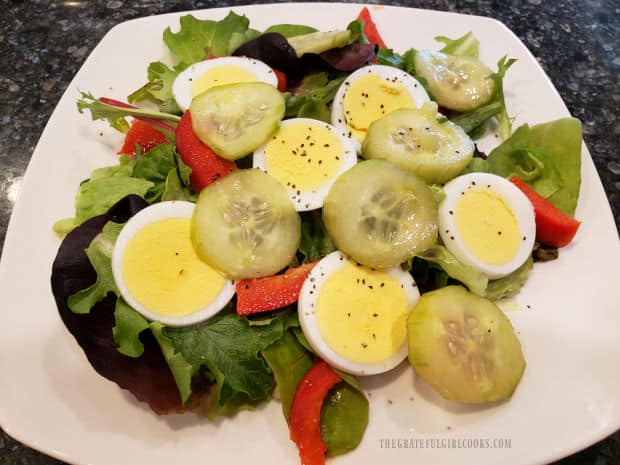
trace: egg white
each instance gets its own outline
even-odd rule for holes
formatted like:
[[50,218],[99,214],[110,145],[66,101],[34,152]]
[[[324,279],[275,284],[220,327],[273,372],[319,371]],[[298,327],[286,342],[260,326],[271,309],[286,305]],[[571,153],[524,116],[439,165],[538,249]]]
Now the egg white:
[[226,279],[222,291],[206,307],[185,316],[168,316],[153,312],[138,302],[132,295],[122,276],[122,260],[126,249],[130,241],[136,233],[149,224],[159,220],[170,218],[191,218],[194,211],[195,203],[183,201],[168,201],[154,204],[145,208],[132,217],[122,229],[115,243],[112,254],[112,271],[115,282],[124,300],[135,310],[149,320],[156,321],[172,326],[182,326],[194,324],[205,320],[213,316],[225,307],[235,294],[235,287],[233,281]]
[[[319,126],[327,129],[338,138],[343,150],[339,155],[339,167],[332,177],[326,179],[324,183],[320,187],[312,189],[304,190],[297,189],[293,178],[290,185],[284,185],[288,195],[297,211],[305,211],[314,210],[322,207],[329,190],[339,175],[351,168],[357,163],[357,152],[355,142],[343,131],[329,124],[322,121],[308,118],[294,118],[282,121],[280,128],[295,124],[305,124],[311,126]],[[265,144],[253,153],[253,167],[261,170],[269,174],[269,168],[265,159]],[[300,140],[300,144],[306,141]],[[278,136],[277,132],[274,137]]]
[[253,74],[257,81],[264,82],[277,88],[278,80],[276,74],[269,66],[258,60],[245,57],[234,57],[218,57],[195,63],[190,66],[178,75],[173,84],[172,89],[173,96],[181,110],[186,111],[190,106],[193,98],[192,87],[194,82],[202,75],[211,69],[223,66],[235,66],[243,69]]
[[[331,121],[333,125],[348,134],[349,130],[346,121],[344,109],[344,100],[348,89],[352,83],[365,76],[373,74],[381,78],[394,83],[399,83],[404,87],[411,97],[416,108],[421,107],[424,102],[431,101],[423,86],[412,76],[408,73],[392,66],[380,65],[369,65],[359,69],[347,77],[343,82],[338,89],[333,102],[331,114]],[[361,144],[356,140],[357,151],[361,153]]]
[[[332,274],[348,263],[356,264],[338,250],[322,258],[314,267],[304,282],[300,294],[298,302],[298,314],[302,330],[308,342],[319,356],[334,367],[348,373],[361,376],[378,374],[391,370],[399,364],[407,357],[408,349],[407,337],[397,352],[391,357],[379,363],[361,363],[350,360],[335,352],[326,342],[321,335],[315,310],[322,287]],[[410,274],[398,267],[383,271],[401,283],[410,311],[421,296],[414,280]]]
[[[461,262],[484,274],[490,279],[496,279],[507,275],[519,268],[527,259],[532,251],[536,233],[534,210],[528,198],[514,185],[503,177],[488,173],[470,173],[455,178],[444,186],[445,197],[438,207],[440,232],[442,240],[449,251]],[[511,211],[516,219],[521,238],[517,252],[511,260],[501,265],[494,265],[483,261],[474,255],[466,246],[456,227],[456,205],[462,193],[473,188],[487,188],[500,197]],[[479,212],[481,221],[486,212]]]

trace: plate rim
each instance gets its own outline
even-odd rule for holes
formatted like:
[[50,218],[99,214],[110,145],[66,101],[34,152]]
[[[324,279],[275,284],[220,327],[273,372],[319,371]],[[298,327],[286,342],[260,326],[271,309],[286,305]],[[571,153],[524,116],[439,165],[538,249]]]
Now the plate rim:
[[[571,116],[566,104],[546,72],[532,53],[511,29],[498,19],[485,16],[429,9],[376,4],[370,5],[355,3],[329,2],[307,3],[279,3],[249,4],[173,12],[131,19],[118,23],[108,30],[95,46],[78,71],[73,77],[57,103],[44,128],[27,165],[24,175],[24,181],[30,178],[31,166],[36,160],[35,155],[40,151],[40,147],[48,136],[50,122],[54,120],[61,102],[68,98],[68,94],[74,91],[74,84],[80,72],[89,62],[94,52],[120,30],[136,22],[165,17],[177,18],[184,14],[200,14],[204,13],[208,16],[219,12],[240,9],[284,8],[293,4],[297,7],[305,5],[314,7],[321,6],[341,5],[353,8],[366,6],[413,11],[422,11],[463,17],[473,17],[497,24],[517,42],[539,69],[545,78],[549,88],[553,90],[558,100],[563,105],[563,111],[567,116]],[[58,450],[49,448],[29,439],[25,433],[20,435],[18,431],[13,431],[9,424],[10,421],[0,402],[0,426],[9,436],[30,447],[48,455],[67,462],[71,461],[70,453],[64,453]],[[620,429],[620,418],[616,425],[601,429],[598,434],[594,433],[579,444],[572,447],[566,447],[561,451],[551,454],[539,463],[543,463],[550,458],[554,460],[570,455],[598,441]],[[6,268],[4,256],[7,243],[13,242],[12,237],[16,234],[14,217],[20,203],[23,186],[17,197],[11,213],[2,250],[0,254],[0,277]],[[607,201],[606,213],[610,222],[614,223],[613,215],[598,172],[594,166],[592,157],[584,141],[582,147],[582,160],[591,163],[594,168],[593,172],[594,178],[590,180],[596,188],[601,190],[603,196]],[[600,435],[604,431],[606,435]]]

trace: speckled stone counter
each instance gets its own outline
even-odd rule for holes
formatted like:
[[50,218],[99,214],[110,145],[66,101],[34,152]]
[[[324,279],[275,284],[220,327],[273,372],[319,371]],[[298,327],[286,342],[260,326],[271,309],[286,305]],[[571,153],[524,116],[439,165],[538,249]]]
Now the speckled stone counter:
[[[13,205],[24,173],[38,139],[52,111],[70,81],[90,52],[108,30],[116,24],[126,20],[154,14],[204,8],[266,2],[230,1],[183,1],[149,0],[127,1],[110,0],[34,1],[0,0],[0,186],[0,248],[3,243]],[[513,30],[537,58],[564,100],[572,114],[582,121],[584,139],[589,148],[611,205],[616,224],[620,226],[620,158],[618,154],[620,131],[619,109],[620,41],[620,2],[587,0],[570,2],[547,2],[540,0],[498,2],[489,0],[481,1],[424,0],[420,1],[384,1],[389,4],[460,12],[495,17]],[[604,465],[620,464],[620,432],[558,463],[565,465],[589,464]],[[0,464],[43,465],[61,463],[30,449],[0,432]]]

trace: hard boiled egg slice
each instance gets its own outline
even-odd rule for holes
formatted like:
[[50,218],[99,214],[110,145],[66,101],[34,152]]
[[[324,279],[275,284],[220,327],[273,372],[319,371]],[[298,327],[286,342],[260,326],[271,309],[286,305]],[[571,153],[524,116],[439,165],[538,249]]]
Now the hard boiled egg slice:
[[297,211],[305,211],[321,208],[325,198],[335,180],[339,175],[353,166],[357,161],[355,144],[343,131],[321,121],[307,118],[293,118],[282,122],[278,131],[266,144],[253,153],[253,166],[273,176],[284,186]]
[[234,284],[198,258],[190,240],[190,220],[196,204],[182,201],[159,202],[144,209],[131,218],[123,228],[114,246],[112,257],[112,269],[114,280],[122,296],[129,305],[148,319],[174,326],[190,325],[209,318],[224,308],[235,294]]
[[336,251],[323,258],[313,269],[303,284],[298,303],[299,318],[304,335],[317,354],[331,365],[346,372],[357,375],[372,375],[390,370],[407,357],[406,319],[419,297],[419,292],[411,275],[398,267],[385,271],[377,271],[357,264],[346,257],[343,253]]
[[381,65],[370,65],[359,69],[353,73],[342,83],[337,92],[332,107],[331,120],[333,125],[353,135],[359,143],[363,141],[370,125],[374,121],[395,110],[403,108],[419,108],[425,102],[430,100],[423,86],[409,74],[397,68]]
[[508,275],[524,263],[532,251],[536,231],[533,207],[527,198],[519,189],[506,179],[489,173],[470,173],[453,179],[444,186],[445,198],[439,205],[439,217],[440,235],[447,248],[457,259],[493,279]]
[[277,87],[277,77],[272,69],[267,65],[259,60],[243,57],[220,57],[199,62],[191,65],[177,76],[172,87],[172,92],[177,103],[181,110],[186,111],[190,106],[193,97],[213,87],[236,83],[253,82],[264,82]]

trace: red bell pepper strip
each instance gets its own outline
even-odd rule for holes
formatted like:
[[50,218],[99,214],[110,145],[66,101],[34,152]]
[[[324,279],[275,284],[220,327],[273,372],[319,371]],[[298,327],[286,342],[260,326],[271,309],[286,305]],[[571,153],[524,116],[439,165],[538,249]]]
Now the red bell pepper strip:
[[166,143],[167,141],[166,137],[159,131],[151,126],[151,125],[137,119],[133,121],[131,126],[125,137],[123,145],[118,154],[125,154],[133,157],[136,152],[136,146],[139,146],[141,153],[146,153],[158,145]]
[[536,227],[536,240],[541,243],[550,246],[559,248],[564,246],[571,242],[575,235],[581,223],[563,212],[531,188],[517,176],[513,176],[509,180],[518,187],[528,198],[534,207]]
[[363,20],[364,24],[364,33],[369,42],[369,43],[378,45],[379,47],[386,48],[386,44],[385,43],[380,35],[367,7],[364,7],[359,14],[357,19]]
[[176,129],[176,144],[177,150],[183,162],[191,168],[192,172],[190,178],[190,183],[195,192],[199,193],[202,189],[218,179],[225,176],[236,168],[235,162],[220,157],[201,141],[197,137],[194,132],[192,126],[191,114],[188,110],[182,117]]
[[276,76],[278,81],[277,85],[277,89],[281,92],[286,92],[287,84],[287,79],[286,74],[274,68],[272,68]]
[[241,316],[246,316],[251,314],[273,310],[287,306],[297,301],[303,284],[306,278],[316,263],[312,262],[297,267],[289,268],[282,274],[266,277],[240,281],[236,283],[237,303],[237,314]]
[[318,361],[304,376],[298,386],[294,396],[289,418],[290,438],[298,447],[302,465],[323,465],[325,461],[325,454],[327,447],[321,436],[320,427],[320,418],[322,406],[325,398],[332,387],[343,379],[324,361]]

